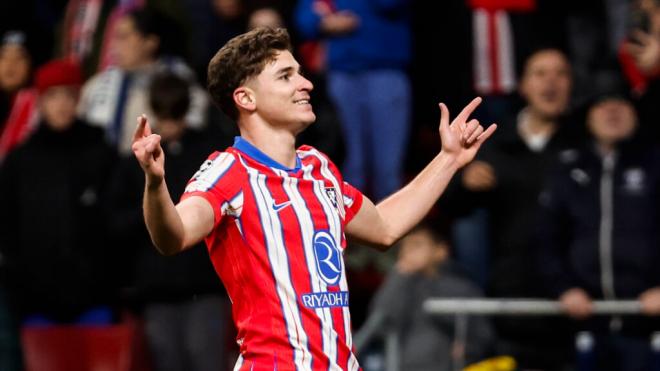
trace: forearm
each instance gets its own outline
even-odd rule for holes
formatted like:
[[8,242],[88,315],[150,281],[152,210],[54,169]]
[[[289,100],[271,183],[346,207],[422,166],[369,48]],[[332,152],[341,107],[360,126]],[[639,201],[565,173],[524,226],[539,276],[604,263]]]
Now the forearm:
[[180,216],[171,198],[164,180],[158,185],[152,186],[147,182],[144,195],[143,206],[145,222],[151,238],[154,245],[161,254],[166,255],[171,255],[181,251],[184,247],[185,234],[183,224]]
[[404,236],[407,232],[421,221],[448,186],[449,182],[458,169],[458,165],[453,157],[440,152],[409,184],[380,203],[376,207],[381,217],[386,238],[385,244],[390,245]]

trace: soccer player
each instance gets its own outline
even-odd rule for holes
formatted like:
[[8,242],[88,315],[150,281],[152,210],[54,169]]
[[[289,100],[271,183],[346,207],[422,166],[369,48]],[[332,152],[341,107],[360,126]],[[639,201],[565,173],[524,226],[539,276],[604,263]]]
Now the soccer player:
[[443,149],[412,182],[376,206],[356,189],[344,182],[336,166],[323,154],[308,145],[295,148],[296,136],[316,119],[309,100],[313,85],[301,75],[299,65],[290,52],[291,48],[287,30],[260,28],[234,38],[222,47],[209,64],[209,90],[215,103],[237,123],[241,134],[227,151],[213,153],[192,178],[177,206],[170,199],[163,168],[164,158],[159,136],[152,133],[145,116],[138,118],[132,149],[145,173],[146,181],[143,205],[146,223],[155,246],[165,255],[175,254],[205,239],[211,259],[231,298],[241,354],[235,370],[358,370],[359,366],[352,348],[348,290],[343,259],[346,242],[345,234],[384,249],[391,245],[421,220],[444,190],[453,174],[472,159],[481,145],[497,128],[492,124],[486,131],[470,115],[481,101],[475,98],[450,124],[448,109],[441,103],[440,132]]

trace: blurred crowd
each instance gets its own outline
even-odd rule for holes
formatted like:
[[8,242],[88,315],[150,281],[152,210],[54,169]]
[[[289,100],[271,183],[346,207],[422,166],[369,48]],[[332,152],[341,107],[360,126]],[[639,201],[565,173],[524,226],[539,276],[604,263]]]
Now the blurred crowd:
[[[312,101],[318,120],[298,138],[341,162],[344,178],[377,202],[395,191],[439,151],[437,102],[444,102],[456,111],[477,94],[485,99],[475,116],[484,126],[496,121],[500,127],[475,160],[458,173],[424,226],[417,228],[390,253],[376,257],[360,246],[347,251],[354,329],[377,312],[399,333],[402,370],[450,370],[456,357],[475,362],[497,355],[512,355],[520,370],[660,370],[660,165],[660,0],[447,0],[440,2],[389,0],[28,0],[0,4],[0,370],[21,371],[26,349],[21,349],[20,330],[58,325],[109,326],[134,318],[142,324],[153,370],[226,370],[235,358],[229,301],[202,245],[175,257],[161,257],[152,246],[142,218],[143,175],[130,150],[136,118],[144,113],[162,138],[168,186],[177,201],[186,183],[212,151],[227,148],[237,133],[236,125],[211,104],[205,89],[208,61],[227,40],[254,27],[287,27],[293,37],[296,57],[315,86]],[[483,297],[501,298],[547,298],[559,300],[567,318],[521,317],[476,318],[468,328],[468,344],[452,344],[453,319],[426,315],[420,304],[428,297]],[[593,316],[593,300],[639,299],[641,316]]]

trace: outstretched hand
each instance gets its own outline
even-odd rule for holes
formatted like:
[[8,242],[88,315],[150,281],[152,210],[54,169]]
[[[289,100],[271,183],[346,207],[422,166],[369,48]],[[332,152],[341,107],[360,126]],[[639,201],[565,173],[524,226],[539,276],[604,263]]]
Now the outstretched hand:
[[153,134],[146,116],[143,114],[137,118],[137,126],[133,137],[132,150],[141,167],[145,173],[147,180],[147,185],[156,186],[160,184],[164,178],[164,154],[160,143],[161,137],[157,134]]
[[470,102],[456,117],[450,124],[449,121],[450,117],[449,112],[445,104],[440,103],[441,115],[439,129],[443,152],[454,157],[459,167],[462,167],[474,159],[477,152],[481,146],[493,133],[497,129],[497,124],[491,124],[485,131],[477,119],[468,119],[481,102],[481,98],[477,97]]

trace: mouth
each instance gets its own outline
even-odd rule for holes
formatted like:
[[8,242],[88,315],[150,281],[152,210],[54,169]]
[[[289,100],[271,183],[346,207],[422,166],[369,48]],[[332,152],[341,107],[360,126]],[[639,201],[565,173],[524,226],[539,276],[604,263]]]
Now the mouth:
[[309,105],[310,103],[309,104],[309,99],[302,99],[294,101],[294,104],[301,105]]

